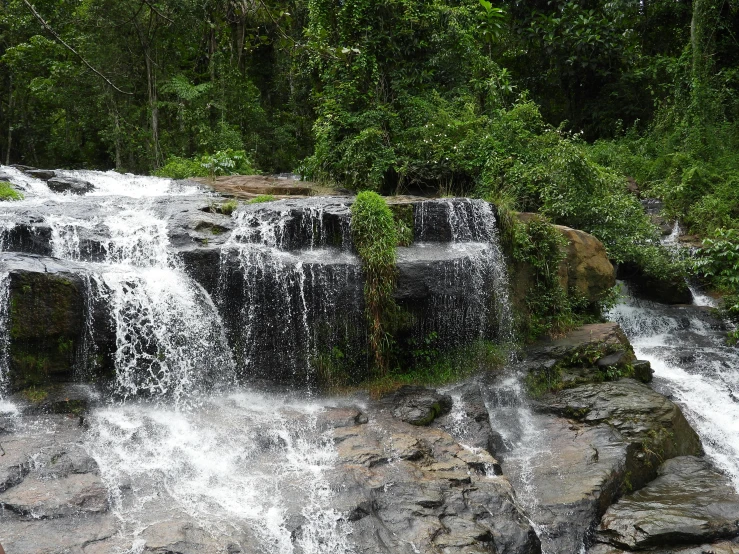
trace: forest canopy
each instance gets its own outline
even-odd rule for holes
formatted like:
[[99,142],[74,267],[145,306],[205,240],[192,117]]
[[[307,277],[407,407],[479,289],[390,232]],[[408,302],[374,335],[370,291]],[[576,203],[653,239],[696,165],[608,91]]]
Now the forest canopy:
[[43,167],[93,168],[184,177],[218,164],[242,172],[291,172],[340,186],[383,193],[465,194],[483,197],[518,210],[537,211],[557,222],[584,228],[603,240],[615,262],[632,261],[649,272],[664,271],[667,263],[655,247],[657,232],[642,210],[635,192],[663,199],[668,212],[705,238],[739,228],[738,69],[739,3],[734,0],[551,0],[491,2],[487,0],[40,0],[5,0],[0,9],[0,161]]

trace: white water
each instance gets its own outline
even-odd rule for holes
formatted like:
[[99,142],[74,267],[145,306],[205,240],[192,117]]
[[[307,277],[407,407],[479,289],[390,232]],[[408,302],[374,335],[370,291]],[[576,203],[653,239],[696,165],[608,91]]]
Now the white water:
[[[324,475],[334,466],[336,456],[333,444],[316,426],[316,417],[321,409],[317,405],[248,392],[242,392],[223,397],[207,397],[197,409],[183,411],[151,404],[131,404],[98,410],[93,414],[87,446],[100,465],[103,477],[110,488],[114,511],[121,521],[124,541],[134,546],[143,543],[147,526],[163,519],[184,519],[205,530],[222,544],[239,544],[248,553],[292,554],[296,544],[307,554],[342,554],[351,552],[340,516],[331,506],[333,494]],[[302,526],[294,545],[292,534],[296,519]]]
[[682,408],[686,416],[701,438],[706,453],[731,479],[739,492],[739,349],[725,345],[725,330],[711,327],[711,320],[701,316],[703,307],[671,307],[627,297],[625,301],[612,310],[609,317],[620,324],[629,338],[639,359],[649,360],[655,372],[655,388],[671,396]]

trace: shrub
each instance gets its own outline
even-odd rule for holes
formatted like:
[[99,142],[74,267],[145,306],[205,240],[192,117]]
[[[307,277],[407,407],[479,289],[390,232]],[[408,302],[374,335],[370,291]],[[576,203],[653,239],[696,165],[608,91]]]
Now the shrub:
[[156,176],[167,177],[175,179],[183,179],[195,177],[208,177],[212,178],[223,175],[249,175],[257,173],[250,159],[243,150],[236,150],[228,149],[209,155],[202,155],[191,159],[175,156],[171,156],[163,167],[154,172]]
[[359,193],[351,208],[351,228],[354,245],[362,261],[365,282],[364,291],[366,311],[369,327],[369,344],[374,356],[375,369],[381,373],[386,373],[388,365],[388,354],[393,341],[391,332],[392,322],[398,310],[393,298],[396,276],[396,246],[398,242],[395,220],[384,199],[374,192],[365,191]]
[[10,183],[6,182],[0,182],[0,201],[14,201],[23,199],[23,195],[14,189]]

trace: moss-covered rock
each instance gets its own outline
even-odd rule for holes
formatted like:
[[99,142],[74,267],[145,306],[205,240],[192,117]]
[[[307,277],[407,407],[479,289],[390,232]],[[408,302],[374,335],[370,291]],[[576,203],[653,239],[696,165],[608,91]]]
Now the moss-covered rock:
[[84,290],[79,276],[69,273],[41,272],[20,269],[10,273],[9,331],[10,335],[10,388],[16,390],[70,380],[72,375],[77,349],[84,330]]

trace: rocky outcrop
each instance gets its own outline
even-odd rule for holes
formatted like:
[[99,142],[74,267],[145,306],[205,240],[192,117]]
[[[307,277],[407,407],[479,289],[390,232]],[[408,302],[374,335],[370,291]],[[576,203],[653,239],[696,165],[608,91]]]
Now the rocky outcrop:
[[642,384],[630,379],[624,379],[619,381],[585,385],[577,388],[565,390],[541,401],[539,408],[583,422],[589,425],[604,423],[615,429],[628,445],[624,479],[628,479],[628,487],[640,488],[655,477],[660,462],[678,456],[702,454],[702,447],[696,433],[688,423],[679,407],[665,397]]
[[485,451],[470,450],[462,446],[449,434],[439,429],[412,425],[392,416],[400,406],[387,405],[379,412],[370,414],[370,423],[337,428],[333,431],[340,462],[338,469],[342,486],[339,499],[341,511],[348,513],[352,540],[360,551],[366,553],[392,553],[437,552],[467,554],[488,552],[531,554],[541,552],[538,538],[523,512],[519,508],[510,484],[506,479],[495,475],[494,467],[498,462]]
[[[707,460],[688,456],[675,458],[666,462],[659,467],[657,478],[635,494],[626,496],[609,508],[602,520],[595,537],[599,542],[626,551],[641,551],[653,548],[699,546],[706,543],[739,537],[739,495],[726,477],[715,470]],[[590,552],[608,551],[607,547],[602,546]],[[725,544],[727,551],[738,547]],[[716,552],[721,550],[707,549],[702,552]]]
[[593,236],[583,231],[557,225],[554,227],[559,230],[567,241],[566,256],[563,262],[566,270],[559,268],[560,281],[564,289],[577,296],[585,299],[590,302],[597,302],[616,284],[614,267],[609,260],[603,243]]

